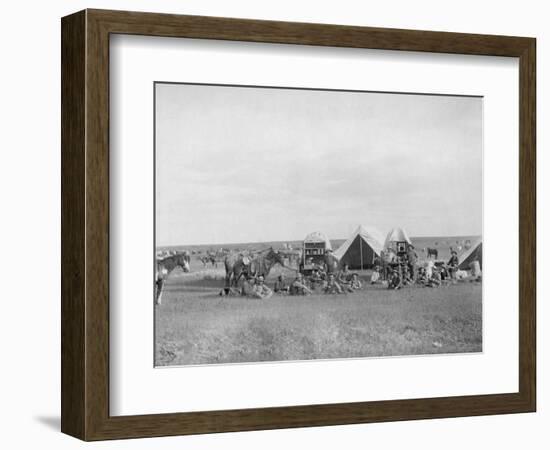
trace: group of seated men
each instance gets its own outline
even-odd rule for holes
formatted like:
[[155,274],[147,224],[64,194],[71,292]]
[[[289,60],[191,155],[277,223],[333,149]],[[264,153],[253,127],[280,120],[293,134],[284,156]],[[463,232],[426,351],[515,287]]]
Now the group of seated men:
[[350,293],[362,289],[362,284],[357,273],[352,273],[347,265],[344,265],[343,269],[336,273],[327,273],[320,267],[314,268],[310,276],[306,278],[302,273],[298,272],[292,282],[288,283],[282,274],[278,276],[276,281],[272,289],[266,285],[264,276],[259,276],[252,280],[245,281],[246,285],[244,291],[249,297],[261,299],[269,299],[273,294],[284,295],[299,296],[310,295],[314,293],[339,294]]
[[348,266],[344,265],[343,269],[336,273],[332,272],[328,273],[320,266],[313,268],[310,276],[306,277],[300,272],[297,273],[295,278],[289,285],[285,281],[283,275],[279,275],[274,287],[274,292],[281,294],[296,295],[309,295],[314,293],[337,294],[350,293],[362,288],[362,284],[357,273],[350,272]]
[[[458,257],[456,251],[452,251],[450,259],[447,263],[436,264],[432,259],[423,264],[418,264],[417,257],[413,246],[410,246],[406,254],[398,257],[395,261],[389,264],[384,268],[383,273],[386,277],[388,289],[394,289],[396,290],[408,285],[416,284],[427,287],[438,287],[444,284],[456,283],[459,263]],[[377,273],[381,267],[376,267],[373,279],[378,281],[379,277]]]
[[[412,284],[433,288],[456,283],[459,263],[457,252],[452,250],[450,260],[446,263],[440,263],[430,260],[420,265],[412,244],[405,255],[401,255],[389,264],[385,264],[379,259],[375,260],[375,265],[371,280],[371,285],[384,281],[389,289],[397,290]],[[336,273],[331,272],[327,273],[322,266],[314,266],[310,276],[306,277],[299,271],[291,283],[287,283],[283,275],[279,275],[272,289],[267,286],[263,275],[251,280],[246,294],[252,298],[268,299],[275,293],[279,295],[291,295],[295,296],[308,295],[315,293],[338,294],[350,293],[362,289],[362,285],[357,273],[350,272],[348,264],[344,264],[343,268]]]

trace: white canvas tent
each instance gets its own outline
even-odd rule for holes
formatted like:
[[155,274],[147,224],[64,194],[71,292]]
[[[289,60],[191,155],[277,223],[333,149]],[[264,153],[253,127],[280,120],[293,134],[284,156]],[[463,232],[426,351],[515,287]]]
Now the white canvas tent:
[[411,241],[407,233],[404,229],[397,227],[399,228],[394,228],[388,233],[384,243],[384,249],[392,247],[395,242],[407,242],[410,246]]
[[340,264],[346,264],[352,269],[363,269],[372,267],[375,257],[380,255],[383,248],[383,236],[376,228],[360,225],[355,231],[333,254],[340,262]]
[[482,239],[480,238],[473,242],[470,248],[464,252],[459,256],[459,270],[470,270],[470,264],[475,261],[478,261],[481,269],[482,269]]

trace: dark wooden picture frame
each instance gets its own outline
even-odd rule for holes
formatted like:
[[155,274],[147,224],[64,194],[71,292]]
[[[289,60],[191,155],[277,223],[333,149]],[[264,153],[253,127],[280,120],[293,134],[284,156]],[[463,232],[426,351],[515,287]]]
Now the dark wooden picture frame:
[[[63,432],[85,440],[128,438],[345,424],[527,412],[536,411],[536,139],[535,109],[536,40],[532,38],[281,22],[99,10],[86,10],[62,18],[62,355],[62,408],[61,427]],[[281,407],[131,416],[109,416],[109,38],[110,34],[123,34],[375,49],[513,57],[519,57],[519,219],[519,392],[501,394]]]

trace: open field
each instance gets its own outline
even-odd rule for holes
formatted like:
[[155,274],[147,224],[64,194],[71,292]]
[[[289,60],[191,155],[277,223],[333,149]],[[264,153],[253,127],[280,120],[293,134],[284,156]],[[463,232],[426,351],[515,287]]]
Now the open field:
[[[222,297],[218,295],[223,285],[223,268],[203,269],[200,261],[192,260],[191,273],[174,272],[165,285],[162,305],[157,307],[155,316],[156,342],[155,364],[160,366],[179,365],[361,357],[447,353],[482,352],[482,286],[478,283],[463,283],[440,288],[408,287],[398,291],[390,291],[379,285],[368,285],[361,291],[343,295],[331,295],[317,294],[305,297],[275,296],[268,300],[259,300],[242,297]],[[287,270],[276,266],[267,280],[270,286],[276,275]],[[365,284],[369,277],[369,272],[363,272],[360,276]],[[287,280],[293,272],[287,271]]]

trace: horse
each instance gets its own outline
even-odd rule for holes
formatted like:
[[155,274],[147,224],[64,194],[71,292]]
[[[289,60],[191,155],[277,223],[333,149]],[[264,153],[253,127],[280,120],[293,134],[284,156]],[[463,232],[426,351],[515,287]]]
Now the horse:
[[166,279],[173,270],[179,267],[185,272],[190,272],[190,256],[186,253],[178,253],[161,259],[157,259],[156,264],[156,277],[155,286],[156,290],[155,295],[155,305],[161,305],[162,290]]
[[207,254],[209,255],[202,256],[199,258],[200,260],[203,264],[206,269],[208,263],[211,263],[212,267],[217,267],[217,260],[215,256],[211,254]]
[[225,270],[226,272],[224,290],[225,294],[228,295],[232,286],[237,286],[241,277],[245,275],[249,277],[256,277],[260,276],[267,277],[271,269],[275,264],[279,264],[285,268],[283,256],[280,253],[273,250],[273,247],[251,258],[246,257],[241,254],[236,253],[227,255],[224,260]]
[[435,248],[433,248],[427,247],[427,258],[430,258],[432,255],[436,258],[434,259],[438,259],[438,250]]
[[279,254],[280,254],[288,261],[288,265],[292,267],[298,267],[300,262],[302,258],[302,253],[301,249],[294,250],[290,249],[282,249],[284,250],[279,250]]

